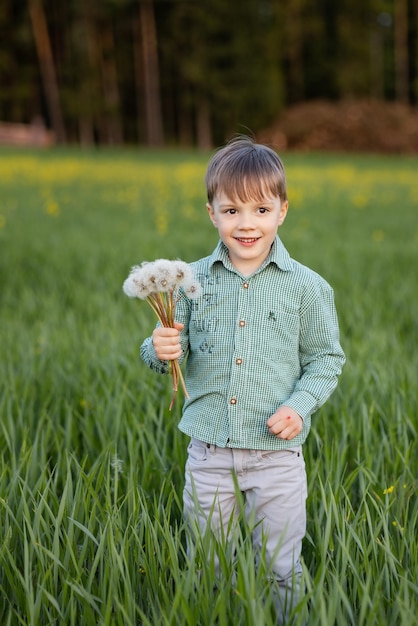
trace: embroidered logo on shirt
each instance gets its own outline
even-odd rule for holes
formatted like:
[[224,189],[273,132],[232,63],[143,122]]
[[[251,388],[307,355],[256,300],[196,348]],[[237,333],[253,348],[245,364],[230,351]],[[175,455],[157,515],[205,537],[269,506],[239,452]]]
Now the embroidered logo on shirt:
[[268,319],[275,322],[276,321],[277,321],[276,315],[274,311],[270,311],[269,314]]
[[216,331],[218,325],[218,321],[219,321],[217,317],[207,317],[209,318],[197,319],[193,320],[194,327],[197,333],[206,332],[210,333]]
[[210,285],[213,286],[218,284],[219,283],[219,279],[216,275],[210,274],[198,273],[196,277],[202,286]]
[[214,348],[213,344],[209,344],[205,339],[199,346],[199,348],[201,352],[207,352],[208,354],[212,354]]

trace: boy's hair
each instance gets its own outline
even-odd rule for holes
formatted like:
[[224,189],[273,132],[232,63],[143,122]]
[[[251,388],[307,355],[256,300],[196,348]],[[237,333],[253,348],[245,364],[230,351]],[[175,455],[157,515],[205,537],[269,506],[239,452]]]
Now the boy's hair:
[[251,138],[246,136],[238,136],[229,142],[215,153],[209,162],[205,178],[208,200],[211,204],[216,194],[224,192],[231,200],[238,199],[243,202],[252,201],[260,201],[267,196],[280,197],[282,202],[287,200],[286,177],[282,161],[274,150],[264,145],[258,144]]

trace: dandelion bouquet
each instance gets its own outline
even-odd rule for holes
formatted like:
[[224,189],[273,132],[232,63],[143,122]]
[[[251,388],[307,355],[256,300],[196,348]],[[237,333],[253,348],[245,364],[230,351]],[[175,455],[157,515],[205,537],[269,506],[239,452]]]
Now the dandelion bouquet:
[[[195,279],[191,266],[180,260],[172,260],[160,259],[153,262],[144,262],[139,266],[133,266],[129,275],[123,285],[123,290],[127,296],[145,300],[153,310],[162,326],[173,328],[177,303],[181,297],[186,296],[191,299],[199,297],[201,290],[201,284]],[[169,366],[173,381],[173,395],[170,405],[171,410],[177,394],[179,382],[182,386],[185,396],[189,398],[178,359],[169,361]]]

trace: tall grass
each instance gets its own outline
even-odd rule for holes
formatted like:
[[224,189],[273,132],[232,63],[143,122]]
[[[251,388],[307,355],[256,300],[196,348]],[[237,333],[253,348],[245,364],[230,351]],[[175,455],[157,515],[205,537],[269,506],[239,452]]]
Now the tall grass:
[[[236,541],[239,549],[234,557],[229,544],[202,537],[188,555],[181,500],[187,439],[177,430],[181,402],[168,412],[171,393],[169,378],[155,375],[138,360],[138,347],[155,323],[146,307],[125,298],[120,288],[132,264],[160,257],[180,258],[189,261],[212,252],[217,237],[206,216],[203,177],[207,154],[103,152],[96,154],[56,151],[40,153],[0,152],[0,516],[2,539],[0,550],[0,622],[6,625],[69,624],[150,625],[273,624],[273,587],[265,561],[255,570],[249,528],[243,523]],[[417,160],[407,158],[284,156],[289,178],[290,212],[280,234],[292,255],[322,273],[334,286],[347,362],[338,390],[316,416],[305,450],[309,481],[308,531],[304,546],[304,577],[307,593],[295,615],[300,624],[309,608],[309,625],[411,625],[417,618],[417,373],[418,369],[416,276],[418,233],[416,218],[418,201]],[[221,562],[221,581],[214,582],[214,558]]]

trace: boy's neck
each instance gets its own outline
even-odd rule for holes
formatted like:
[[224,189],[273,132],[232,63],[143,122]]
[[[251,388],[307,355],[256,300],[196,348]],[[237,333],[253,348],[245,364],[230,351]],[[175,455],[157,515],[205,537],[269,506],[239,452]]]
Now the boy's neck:
[[230,256],[228,250],[228,256],[232,266],[233,266],[236,271],[246,278],[250,277],[260,269],[268,257],[270,253],[263,259],[261,263],[258,261],[255,263],[250,260],[249,259],[247,263],[245,260],[240,260],[238,263],[233,261]]

